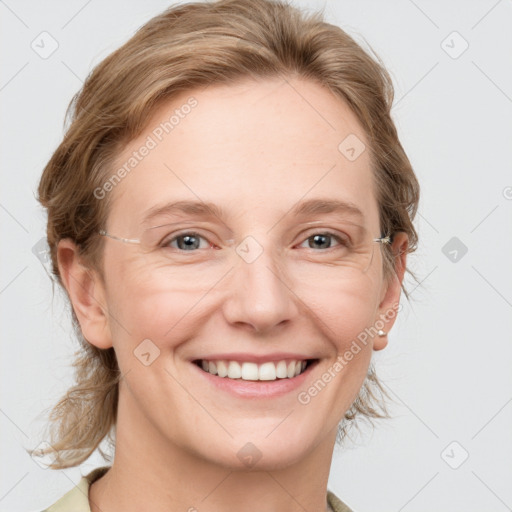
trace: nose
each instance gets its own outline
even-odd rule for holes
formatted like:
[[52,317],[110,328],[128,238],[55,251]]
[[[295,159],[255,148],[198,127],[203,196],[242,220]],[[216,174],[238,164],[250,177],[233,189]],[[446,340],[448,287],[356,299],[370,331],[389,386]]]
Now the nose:
[[238,247],[234,268],[230,273],[229,294],[223,305],[224,314],[226,319],[230,324],[245,328],[261,334],[270,332],[278,326],[283,326],[299,314],[298,299],[293,292],[292,285],[285,272],[277,254],[267,248],[263,249],[259,244],[255,244],[254,240],[246,245],[242,244]]

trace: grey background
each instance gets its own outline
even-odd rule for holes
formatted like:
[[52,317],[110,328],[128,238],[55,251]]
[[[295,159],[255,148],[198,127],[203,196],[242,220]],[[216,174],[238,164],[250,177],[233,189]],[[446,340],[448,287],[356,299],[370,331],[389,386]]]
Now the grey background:
[[[395,399],[394,420],[379,423],[374,431],[366,430],[342,451],[336,450],[328,486],[357,511],[512,511],[512,339],[512,274],[511,270],[512,228],[512,65],[512,1],[461,1],[294,1],[295,5],[316,8],[325,5],[327,20],[339,25],[364,45],[366,40],[383,59],[395,82],[396,96],[393,113],[402,142],[423,187],[417,225],[420,238],[419,251],[408,260],[423,281],[419,288],[408,278],[411,304],[402,297],[403,309],[389,337],[389,347],[374,355],[378,372]],[[52,287],[43,265],[31,250],[44,235],[45,217],[34,196],[41,170],[62,137],[65,109],[91,68],[130,37],[140,25],[172,3],[167,1],[0,1],[0,35],[2,58],[0,73],[1,164],[0,220],[2,227],[2,264],[0,268],[0,296],[2,355],[0,359],[2,387],[0,418],[2,463],[0,467],[0,510],[12,512],[44,509],[66,492],[85,473],[104,462],[96,454],[80,467],[61,471],[44,470],[23,450],[41,443],[42,410],[55,404],[71,383],[71,359],[77,346],[72,337],[68,311],[58,290],[52,300]],[[43,30],[58,42],[56,52],[44,59],[30,45],[41,44]],[[46,38],[44,48],[51,49],[51,40]]]

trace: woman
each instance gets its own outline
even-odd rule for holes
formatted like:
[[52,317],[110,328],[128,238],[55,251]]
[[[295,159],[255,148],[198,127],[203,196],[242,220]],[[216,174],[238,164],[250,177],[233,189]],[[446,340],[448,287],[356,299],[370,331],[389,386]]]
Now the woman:
[[116,448],[113,462],[90,473],[47,511],[212,510],[351,511],[327,486],[333,450],[356,418],[386,417],[385,394],[371,366],[371,352],[384,349],[399,307],[407,254],[416,249],[417,235],[412,222],[418,206],[419,187],[390,115],[394,89],[386,70],[340,29],[283,3],[266,0],[223,0],[174,6],[146,23],[128,42],[98,65],[72,103],[72,121],[64,139],[46,166],[39,187],[39,200],[48,211],[48,237],[54,273],[71,301],[73,319],[83,350],[76,362],[76,383],[52,411],[50,445],[54,470],[76,466],[86,460],[105,438]]

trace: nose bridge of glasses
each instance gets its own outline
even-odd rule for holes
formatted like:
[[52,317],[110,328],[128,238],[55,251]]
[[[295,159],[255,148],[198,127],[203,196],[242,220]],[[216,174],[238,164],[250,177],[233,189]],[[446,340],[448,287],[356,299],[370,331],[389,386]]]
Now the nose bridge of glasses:
[[277,301],[289,294],[289,290],[293,289],[295,276],[285,260],[285,248],[275,243],[276,239],[271,235],[263,235],[256,233],[252,233],[239,240],[233,238],[228,240],[230,248],[233,252],[231,261],[234,265],[234,279],[245,289],[250,290],[252,294],[264,301],[270,306],[277,308]]
[[274,237],[270,236],[263,237],[262,235],[253,233],[247,235],[239,241],[235,237],[227,241],[229,246],[245,264],[251,265],[259,260],[259,263],[269,264],[267,257],[275,257],[275,256],[279,249],[274,243]]

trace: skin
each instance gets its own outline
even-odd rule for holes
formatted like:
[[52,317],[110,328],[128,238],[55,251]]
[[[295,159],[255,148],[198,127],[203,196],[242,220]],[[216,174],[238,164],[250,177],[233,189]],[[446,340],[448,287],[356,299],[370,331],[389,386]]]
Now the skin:
[[[230,229],[237,245],[250,234],[264,250],[250,265],[234,252],[216,266],[209,262],[171,267],[140,253],[140,246],[106,239],[103,257],[106,283],[79,258],[72,240],[61,240],[58,249],[59,268],[86,340],[100,348],[114,347],[123,376],[120,389],[115,461],[110,471],[90,487],[91,512],[200,510],[211,511],[239,510],[307,511],[326,510],[326,491],[337,426],[361,388],[374,350],[384,349],[388,338],[372,336],[357,355],[306,405],[298,403],[297,394],[319,379],[360,334],[399,302],[406,260],[407,234],[395,234],[396,274],[387,282],[383,277],[381,248],[377,245],[370,268],[353,280],[339,279],[341,267],[305,255],[307,222],[317,222],[318,228],[340,230],[343,225],[329,213],[295,219],[286,215],[298,201],[316,198],[341,199],[355,203],[364,213],[364,222],[373,236],[380,236],[378,212],[368,151],[350,162],[337,148],[348,134],[355,134],[368,146],[364,131],[347,104],[319,85],[299,78],[274,78],[191,90],[160,106],[138,139],[131,141],[117,160],[121,166],[159,124],[194,95],[199,104],[111,191],[113,203],[105,229],[113,235],[130,238],[140,235],[143,212],[156,204],[179,199],[211,201],[223,206],[229,215],[224,222],[196,222],[195,226],[213,235],[209,240],[221,246]],[[280,351],[297,352],[321,359],[301,388],[278,398],[250,400],[231,396],[199,378],[189,360],[202,355],[225,352],[263,354]],[[144,339],[151,339],[161,354],[147,367],[132,353]],[[255,466],[248,468],[236,454],[249,441],[263,454]],[[397,317],[386,319],[383,328],[388,333]],[[193,278],[184,281],[180,271]]]

